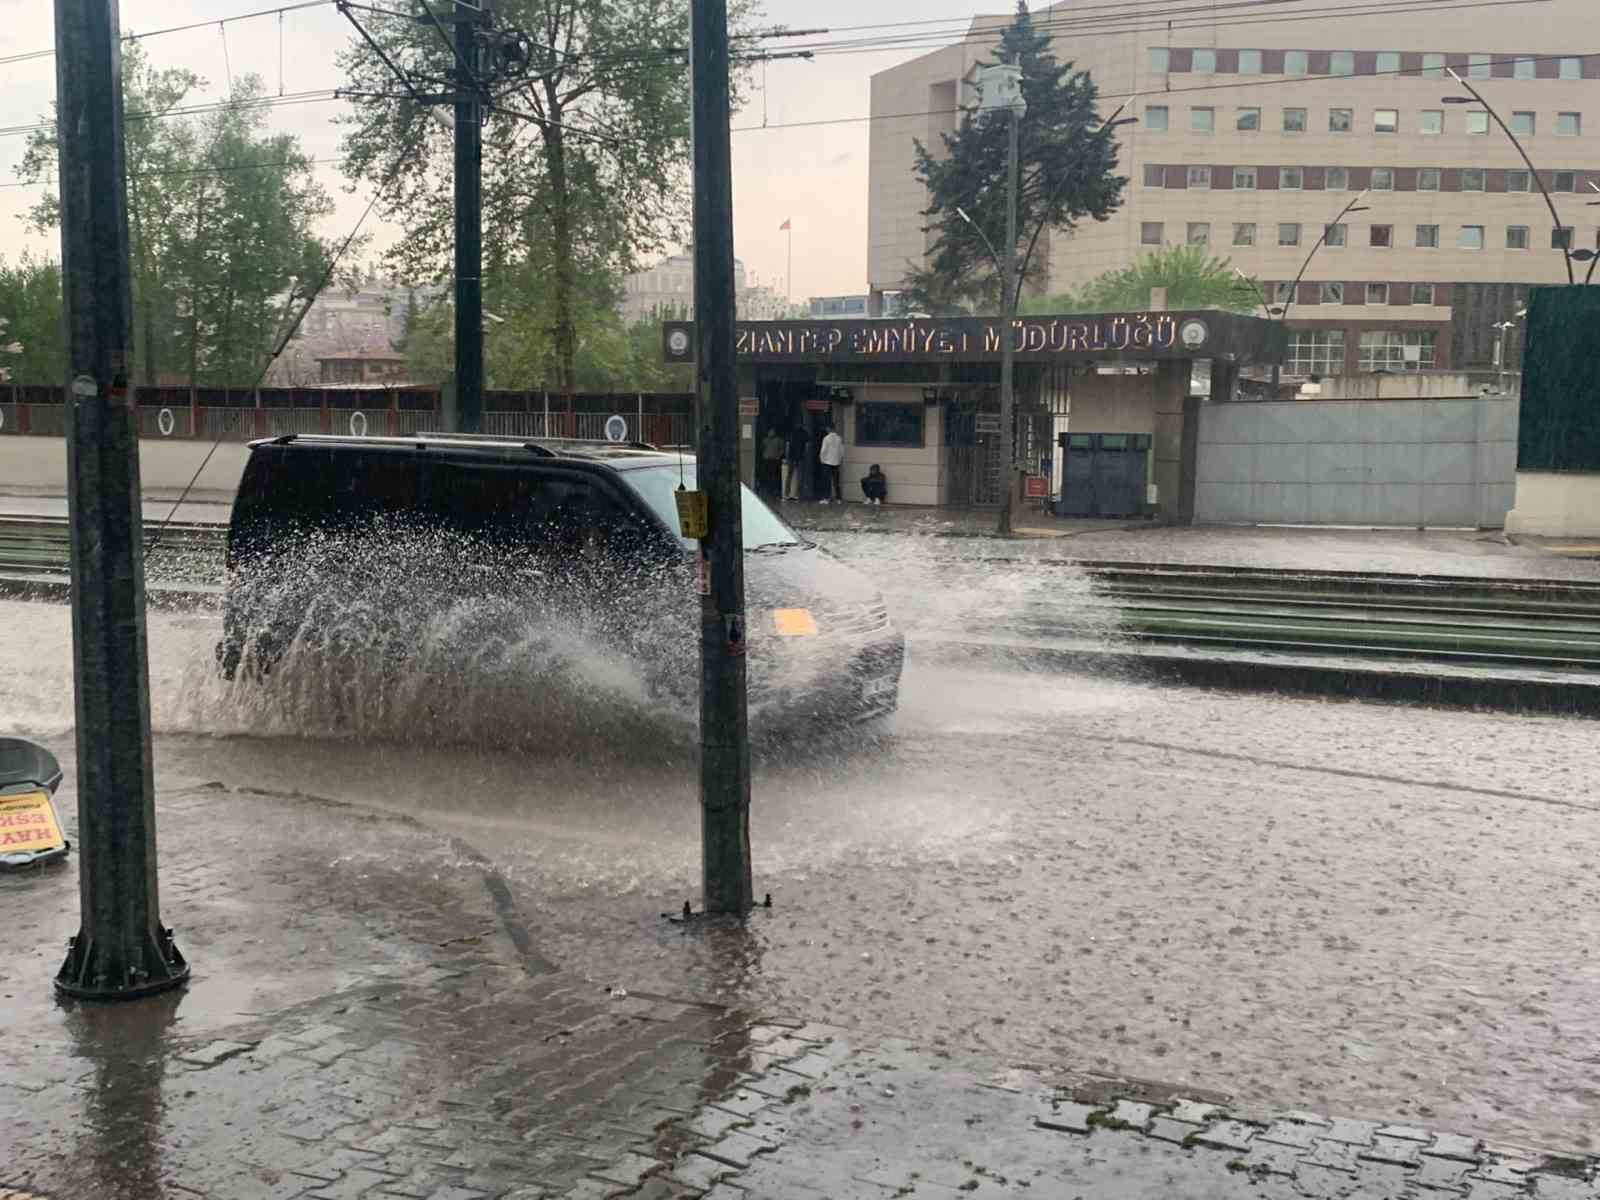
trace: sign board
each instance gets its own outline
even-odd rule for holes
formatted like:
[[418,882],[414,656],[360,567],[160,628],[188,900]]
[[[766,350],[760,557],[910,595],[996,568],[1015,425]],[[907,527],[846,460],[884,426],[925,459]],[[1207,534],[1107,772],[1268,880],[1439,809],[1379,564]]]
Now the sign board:
[[739,403],[739,412],[741,416],[757,416],[759,413],[759,400],[755,398],[742,398]]
[[7,865],[20,865],[42,857],[64,854],[67,846],[48,794],[42,791],[0,795],[0,863]]
[[607,441],[617,443],[626,441],[628,436],[628,428],[626,418],[616,413],[608,417],[604,425],[604,434]]
[[826,399],[809,399],[804,402],[805,410],[812,412],[828,412],[830,409],[830,401]]
[[1001,430],[1001,417],[997,414],[988,414],[980,413],[975,415],[975,432],[981,434],[998,434]]
[[1049,499],[1049,481],[1045,476],[1029,474],[1025,478],[1025,497],[1029,499]]

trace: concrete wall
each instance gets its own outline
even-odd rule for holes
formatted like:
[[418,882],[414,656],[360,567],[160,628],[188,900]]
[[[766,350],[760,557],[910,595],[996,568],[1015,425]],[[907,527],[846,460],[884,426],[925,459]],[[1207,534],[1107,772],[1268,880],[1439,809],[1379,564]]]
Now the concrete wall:
[[1506,516],[1505,527],[1508,532],[1547,536],[1600,537],[1600,474],[1539,472],[1517,472],[1515,488],[1515,508]]
[[859,501],[864,499],[859,482],[873,463],[878,463],[889,478],[889,504],[937,505],[944,501],[943,408],[926,406],[924,416],[924,445],[920,448],[857,445],[857,416],[863,405],[887,402],[924,404],[922,385],[906,386],[869,384],[856,387],[856,404],[836,406],[835,412],[842,415],[839,427],[845,442],[845,456],[841,471],[843,495],[848,500]]
[[[0,436],[0,490],[15,494],[66,495],[67,472],[65,438],[41,436]],[[195,441],[157,441],[146,439],[140,442],[141,488],[146,495],[176,494],[187,486],[211,448],[211,443]],[[231,497],[236,490],[249,452],[244,444],[225,442],[218,445],[194,486],[196,498]]]
[[1201,409],[1196,518],[1199,522],[1501,527],[1516,493],[1517,404],[1509,399],[1310,401],[1208,404]]

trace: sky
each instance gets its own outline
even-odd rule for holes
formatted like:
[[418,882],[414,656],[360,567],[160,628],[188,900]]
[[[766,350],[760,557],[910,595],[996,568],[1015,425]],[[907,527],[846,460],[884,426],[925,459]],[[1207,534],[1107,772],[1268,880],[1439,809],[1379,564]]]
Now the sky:
[[[781,60],[757,69],[750,101],[733,121],[736,251],[755,280],[784,291],[790,238],[779,230],[785,220],[793,221],[793,298],[856,293],[866,290],[867,158],[871,75],[925,50],[839,54],[815,60]],[[202,99],[222,98],[229,74],[259,73],[273,92],[295,93],[340,86],[334,56],[354,35],[344,18],[330,5],[285,13],[280,21],[274,16],[152,37],[144,46],[157,66],[189,67],[209,82]],[[912,8],[900,0],[765,0],[762,24],[809,30],[886,22],[948,18],[959,21],[1009,5],[966,0],[921,0]],[[0,258],[13,259],[25,249],[59,258],[57,238],[30,233],[21,217],[40,194],[36,188],[14,186],[26,137],[0,132]],[[124,32],[136,33],[259,11],[284,0],[123,0],[119,16]],[[47,115],[55,93],[54,57],[1,64],[0,128],[27,124]],[[337,101],[268,109],[269,129],[295,134],[312,157],[333,160],[338,153]],[[0,58],[52,47],[52,5],[36,0],[0,0]],[[358,218],[370,195],[364,188],[350,194],[335,164],[318,168],[338,207],[319,232],[342,239]],[[374,225],[379,246],[395,233]],[[808,122],[833,122],[800,128],[778,128]]]

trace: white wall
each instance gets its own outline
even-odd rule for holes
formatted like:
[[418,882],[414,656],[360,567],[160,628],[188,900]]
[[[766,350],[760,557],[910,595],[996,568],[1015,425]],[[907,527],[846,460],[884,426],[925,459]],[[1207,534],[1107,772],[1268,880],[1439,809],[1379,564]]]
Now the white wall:
[[861,446],[856,444],[857,414],[865,404],[888,402],[924,404],[922,386],[866,384],[856,388],[856,404],[837,407],[835,411],[844,413],[840,431],[845,441],[845,459],[841,470],[843,493],[847,500],[863,500],[860,481],[874,462],[879,464],[889,480],[889,504],[936,505],[940,503],[943,477],[943,410],[939,407],[924,407],[924,445],[920,448],[903,447]]
[[1201,413],[1196,512],[1197,522],[1438,526],[1496,528],[1504,524],[1516,492],[1518,402],[1499,398],[1454,400],[1314,401],[1206,404]]
[[[21,494],[66,495],[67,474],[65,439],[57,437],[0,435],[0,488]],[[141,488],[146,495],[177,494],[188,485],[212,448],[209,442],[193,440],[167,441],[140,439]],[[192,489],[197,498],[231,497],[237,489],[249,452],[245,443],[220,443]]]
[[1518,472],[1516,476],[1514,509],[1506,516],[1506,532],[1547,536],[1600,537],[1600,474],[1536,472]]

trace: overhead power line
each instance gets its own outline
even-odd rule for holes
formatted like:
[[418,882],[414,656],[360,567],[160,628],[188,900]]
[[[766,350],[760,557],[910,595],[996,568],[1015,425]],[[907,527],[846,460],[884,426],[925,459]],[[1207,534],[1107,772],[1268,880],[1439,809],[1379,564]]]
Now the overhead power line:
[[[304,0],[301,2],[215,20],[208,20],[142,32],[129,32],[122,37],[125,42],[138,41],[153,37],[199,29],[206,29],[267,16],[280,16],[285,13],[313,8],[333,6],[334,0]],[[0,57],[1,65],[53,56],[55,51],[54,47]]]

